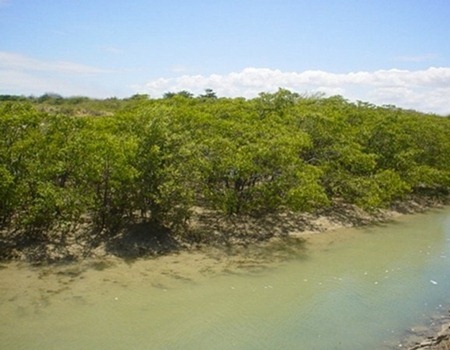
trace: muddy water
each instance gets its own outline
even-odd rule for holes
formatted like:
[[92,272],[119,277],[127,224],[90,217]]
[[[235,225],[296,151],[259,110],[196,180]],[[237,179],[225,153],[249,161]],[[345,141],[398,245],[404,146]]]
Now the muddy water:
[[406,217],[396,222],[363,229],[349,229],[311,236],[304,243],[292,240],[241,252],[230,257],[219,251],[186,253],[150,260],[127,262],[113,260],[55,267],[33,267],[17,264],[3,264],[0,269],[0,349],[296,349],[380,349],[398,346],[395,342],[403,337],[404,331],[437,312],[442,312],[450,305],[450,208]]

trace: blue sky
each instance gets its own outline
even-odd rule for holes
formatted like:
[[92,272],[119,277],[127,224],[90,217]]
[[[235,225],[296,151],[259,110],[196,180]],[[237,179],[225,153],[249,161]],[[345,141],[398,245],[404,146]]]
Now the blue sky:
[[189,90],[196,94],[212,87],[219,96],[236,96],[253,97],[262,91],[275,91],[279,86],[303,93],[323,92],[328,95],[340,94],[351,100],[361,100],[379,104],[389,104],[447,115],[450,110],[450,0],[239,0],[136,0],[132,1],[102,0],[0,0],[0,94],[40,95],[47,92],[59,93],[65,96],[82,95],[94,97],[126,97],[138,93],[147,93],[156,98],[168,91]]

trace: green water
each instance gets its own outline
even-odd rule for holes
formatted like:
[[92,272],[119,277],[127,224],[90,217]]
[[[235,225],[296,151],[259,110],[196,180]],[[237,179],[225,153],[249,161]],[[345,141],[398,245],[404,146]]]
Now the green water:
[[270,248],[247,252],[248,256],[227,258],[217,252],[182,254],[151,260],[129,263],[114,261],[103,264],[84,264],[61,267],[33,268],[15,264],[2,265],[0,272],[0,349],[295,349],[386,349],[404,336],[404,331],[437,312],[443,312],[450,306],[450,208],[407,217],[397,222],[358,230],[351,229],[312,236],[303,244],[289,242],[296,247],[277,245],[282,255]]

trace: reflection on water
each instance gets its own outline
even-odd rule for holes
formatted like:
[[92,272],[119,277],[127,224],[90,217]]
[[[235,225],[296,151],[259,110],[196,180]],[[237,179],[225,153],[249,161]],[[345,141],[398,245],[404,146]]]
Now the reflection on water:
[[293,239],[255,248],[237,248],[226,255],[220,251],[186,253],[150,260],[127,263],[117,260],[56,267],[32,268],[15,264],[3,265],[0,271],[0,349],[290,349],[384,349],[402,336],[404,330],[414,325],[425,316],[450,305],[450,279],[447,272],[450,264],[450,209],[404,218],[398,222],[357,230],[343,230],[309,237],[305,242]]

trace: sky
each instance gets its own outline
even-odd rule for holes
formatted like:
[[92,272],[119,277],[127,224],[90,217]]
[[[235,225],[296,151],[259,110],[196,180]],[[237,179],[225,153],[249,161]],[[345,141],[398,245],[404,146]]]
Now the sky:
[[27,95],[39,96],[45,93],[56,93],[64,96],[113,97],[128,97],[138,93],[157,98],[167,92],[188,91],[199,95],[211,87],[219,97],[255,97],[261,92],[271,92],[284,88],[303,94],[323,93],[327,96],[340,95],[351,101],[359,100],[379,105],[387,104],[443,115],[450,115],[450,0],[136,0],[130,1],[108,0],[0,0],[0,94]]

